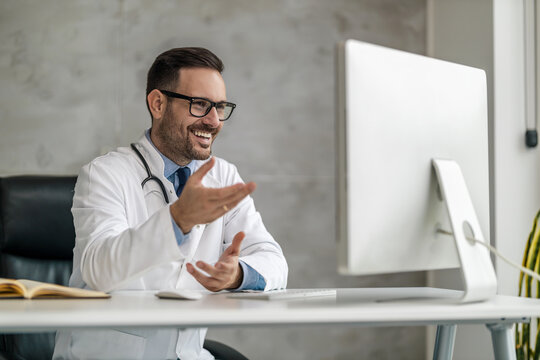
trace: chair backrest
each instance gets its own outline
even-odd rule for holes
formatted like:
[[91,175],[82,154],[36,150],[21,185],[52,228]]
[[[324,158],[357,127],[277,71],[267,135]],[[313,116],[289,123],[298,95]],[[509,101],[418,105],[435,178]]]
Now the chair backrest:
[[[72,269],[72,263],[75,235],[71,210],[74,188],[76,180],[75,176],[16,176],[0,178],[0,277],[11,278],[22,278],[67,285]],[[0,350],[13,356],[29,359],[51,358],[54,342],[54,333],[47,334],[15,335],[5,335],[0,338]]]
[[[0,277],[22,278],[67,285],[72,271],[72,263],[75,234],[71,209],[76,176],[55,177],[57,176],[16,176],[0,178]],[[54,347],[55,332],[51,333],[0,335],[0,360],[7,359],[28,360],[51,359]],[[203,346],[218,358],[225,359],[247,359],[237,351],[227,345],[207,339]]]

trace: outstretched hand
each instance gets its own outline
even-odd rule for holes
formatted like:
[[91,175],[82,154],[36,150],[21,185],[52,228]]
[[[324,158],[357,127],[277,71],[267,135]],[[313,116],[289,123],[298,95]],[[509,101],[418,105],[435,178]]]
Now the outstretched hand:
[[222,216],[228,211],[234,207],[245,197],[253,192],[257,186],[252,182],[245,184],[241,183],[222,188],[207,188],[202,185],[202,180],[205,176],[215,164],[215,160],[213,157],[189,177],[179,199],[171,205],[170,210],[175,221],[184,233],[190,232],[194,225],[209,223]]
[[207,289],[215,292],[226,289],[236,289],[242,284],[243,278],[243,272],[238,260],[241,243],[245,236],[244,232],[239,232],[234,236],[232,243],[223,253],[220,257],[217,263],[213,266],[202,261],[197,261],[196,266],[200,269],[206,272],[210,276],[206,276],[199,271],[190,263],[186,264],[188,272],[200,283]]

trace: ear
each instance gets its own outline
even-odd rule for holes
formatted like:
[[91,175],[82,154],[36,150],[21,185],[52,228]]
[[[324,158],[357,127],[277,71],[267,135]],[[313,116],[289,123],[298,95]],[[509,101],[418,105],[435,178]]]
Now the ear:
[[148,105],[151,113],[154,120],[160,120],[163,116],[166,106],[166,97],[158,90],[154,88],[147,96]]

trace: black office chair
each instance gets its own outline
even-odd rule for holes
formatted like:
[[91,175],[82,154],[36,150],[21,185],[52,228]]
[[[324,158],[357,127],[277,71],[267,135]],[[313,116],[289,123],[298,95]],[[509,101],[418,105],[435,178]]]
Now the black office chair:
[[[72,216],[70,211],[76,177],[24,176],[0,178],[0,240],[0,277],[29,279],[66,285],[71,273],[74,242],[75,237]],[[1,335],[0,340],[0,349],[8,358],[33,359],[50,359],[54,348],[55,332],[48,333]]]
[[214,340],[206,339],[204,343],[204,348],[210,352],[217,360],[249,360],[246,357],[236,350],[224,344]]
[[[0,277],[17,279],[22,278],[67,285],[72,271],[72,263],[75,235],[71,211],[73,192],[76,180],[75,176],[17,176],[0,178]],[[0,360],[32,360],[51,359],[55,342],[55,332],[48,333],[0,335]],[[247,359],[234,349],[216,341],[206,340],[204,345],[216,358],[226,360]]]

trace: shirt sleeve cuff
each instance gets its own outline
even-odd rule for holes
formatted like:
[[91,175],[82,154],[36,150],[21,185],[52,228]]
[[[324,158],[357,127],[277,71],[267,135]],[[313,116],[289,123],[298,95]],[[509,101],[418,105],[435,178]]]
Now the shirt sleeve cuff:
[[266,283],[265,279],[255,270],[244,262],[240,260],[239,263],[242,268],[243,272],[243,280],[239,288],[235,289],[235,291],[248,290],[264,290]]
[[177,244],[180,245],[182,244],[189,234],[189,232],[185,234],[183,232],[179,226],[176,223],[171,214],[171,219],[176,239]]

